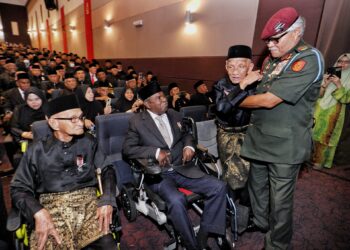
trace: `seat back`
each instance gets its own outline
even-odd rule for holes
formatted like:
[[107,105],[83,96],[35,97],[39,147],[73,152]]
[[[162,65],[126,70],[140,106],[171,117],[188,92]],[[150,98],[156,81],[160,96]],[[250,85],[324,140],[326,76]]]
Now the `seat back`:
[[52,134],[51,128],[49,126],[46,120],[40,120],[42,121],[37,121],[33,123],[31,127],[33,134],[33,141],[37,141],[42,139],[43,138],[47,137],[48,135]]
[[197,142],[198,144],[202,145],[207,148],[209,153],[218,158],[217,134],[217,127],[213,118],[212,120],[211,120],[196,122]]
[[207,120],[207,107],[203,105],[199,105],[197,106],[189,106],[180,108],[180,112],[182,115],[182,117],[190,117],[196,122]]
[[168,92],[168,86],[160,86],[160,87],[166,97],[169,93]]
[[95,121],[96,125],[96,135],[98,142],[99,146],[102,150],[112,162],[118,161],[122,159],[122,145],[128,129],[129,124],[129,120],[134,113],[116,113],[114,114],[97,116]]
[[123,87],[115,87],[114,90],[114,95],[116,99],[119,99],[121,96],[125,88]]

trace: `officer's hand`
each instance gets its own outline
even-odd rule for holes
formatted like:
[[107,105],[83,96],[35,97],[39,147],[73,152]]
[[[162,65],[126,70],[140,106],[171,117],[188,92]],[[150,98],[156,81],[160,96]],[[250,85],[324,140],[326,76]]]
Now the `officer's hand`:
[[99,230],[103,232],[104,234],[108,234],[110,229],[110,225],[112,222],[113,207],[110,205],[103,205],[105,206],[98,207],[96,217],[94,218],[98,219],[99,223]]
[[57,231],[54,226],[52,219],[49,213],[46,209],[43,208],[34,214],[35,224],[35,232],[38,242],[38,249],[41,250],[45,248],[45,245],[49,235],[52,235],[56,241],[60,246],[61,242],[61,239]]
[[183,153],[182,162],[184,166],[185,162],[191,161],[194,155],[194,151],[190,148],[187,147],[183,149]]
[[255,70],[257,71],[249,71],[247,75],[240,83],[240,88],[243,89],[244,89],[249,85],[257,81],[260,81],[262,79],[262,75],[261,75],[259,70]]
[[157,159],[159,163],[160,167],[164,167],[166,165],[171,163],[170,158],[170,152],[165,150],[160,150],[158,157],[158,159]]

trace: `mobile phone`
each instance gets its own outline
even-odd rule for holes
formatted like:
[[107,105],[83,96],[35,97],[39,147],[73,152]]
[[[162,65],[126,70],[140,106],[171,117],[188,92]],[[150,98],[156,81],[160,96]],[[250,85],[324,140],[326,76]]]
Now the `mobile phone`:
[[108,98],[106,102],[106,107],[111,105],[111,98]]
[[327,69],[327,74],[331,75],[330,76],[334,75],[338,77],[339,78],[341,78],[341,72],[342,68],[340,67],[331,67]]

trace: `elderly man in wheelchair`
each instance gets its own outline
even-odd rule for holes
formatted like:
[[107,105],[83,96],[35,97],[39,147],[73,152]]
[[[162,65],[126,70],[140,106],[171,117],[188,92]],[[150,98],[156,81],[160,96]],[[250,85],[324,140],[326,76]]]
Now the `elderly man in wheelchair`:
[[[206,249],[208,236],[212,234],[221,236],[225,235],[226,222],[226,184],[213,176],[207,175],[198,168],[193,160],[194,154],[194,144],[193,137],[189,134],[184,133],[181,127],[181,115],[177,112],[173,110],[167,109],[167,100],[160,88],[159,84],[155,80],[139,91],[139,97],[143,100],[147,111],[136,114],[130,119],[128,132],[124,141],[123,150],[124,155],[129,159],[145,159],[144,172],[152,174],[146,177],[145,181],[149,189],[161,197],[165,202],[167,207],[166,212],[167,216],[181,240],[183,246],[187,249]],[[204,199],[204,209],[201,217],[200,228],[196,236],[192,226],[186,208],[187,203],[185,195],[177,189],[184,188],[202,196]]]
[[[36,249],[116,249],[117,245],[110,233],[113,211],[116,207],[116,184],[114,170],[105,159],[103,153],[98,150],[96,142],[91,136],[84,135],[82,113],[74,94],[53,99],[49,104],[47,113],[48,123],[54,132],[33,144],[23,157],[10,186],[13,208],[18,211],[28,225],[35,226],[30,238],[30,249]],[[96,192],[97,183],[101,196],[97,199]],[[100,170],[96,177],[95,170]]]

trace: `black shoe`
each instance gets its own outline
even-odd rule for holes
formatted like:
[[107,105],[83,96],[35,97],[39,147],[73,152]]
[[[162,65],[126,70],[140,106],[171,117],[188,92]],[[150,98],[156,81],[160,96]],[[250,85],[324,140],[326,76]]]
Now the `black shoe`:
[[243,232],[256,232],[267,233],[267,230],[265,229],[263,229],[259,227],[253,222],[252,222],[249,224],[248,225],[245,231]]

